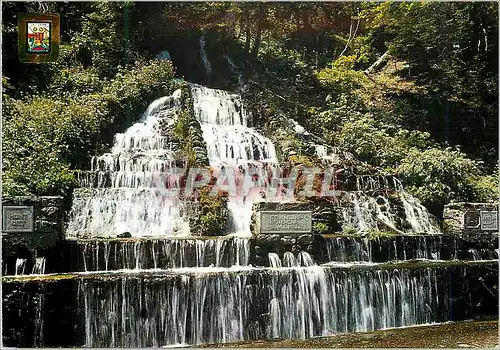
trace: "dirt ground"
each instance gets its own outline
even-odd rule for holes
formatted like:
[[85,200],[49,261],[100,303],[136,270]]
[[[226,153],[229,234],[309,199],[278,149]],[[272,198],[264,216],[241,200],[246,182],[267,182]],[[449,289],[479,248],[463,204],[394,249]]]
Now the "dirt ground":
[[498,320],[494,321],[473,321],[427,326],[420,326],[360,333],[341,334],[327,337],[321,337],[304,340],[291,339],[219,344],[205,345],[205,347],[261,347],[284,348],[499,348],[499,335]]

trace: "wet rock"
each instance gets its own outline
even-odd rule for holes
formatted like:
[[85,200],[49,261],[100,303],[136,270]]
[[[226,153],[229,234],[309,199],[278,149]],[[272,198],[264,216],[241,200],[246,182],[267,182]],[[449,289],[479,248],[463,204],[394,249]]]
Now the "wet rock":
[[313,241],[313,236],[311,235],[300,235],[298,239],[298,243],[303,246],[305,246],[310,245]]
[[60,209],[61,208],[59,208],[55,206],[51,206],[47,207],[44,207],[41,209],[41,213],[47,217],[51,218],[55,216],[56,216]]
[[118,235],[116,236],[119,238],[131,238],[132,236],[130,232],[124,232]]
[[286,246],[294,245],[296,243],[296,239],[290,236],[286,236],[281,238],[281,242]]
[[45,220],[36,220],[35,223],[35,231],[40,232],[57,232],[58,230],[58,223],[56,222]]

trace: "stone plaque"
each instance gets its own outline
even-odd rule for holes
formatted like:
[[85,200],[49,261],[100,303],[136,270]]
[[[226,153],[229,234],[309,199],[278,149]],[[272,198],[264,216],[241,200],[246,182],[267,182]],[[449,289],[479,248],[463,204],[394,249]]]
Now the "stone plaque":
[[480,219],[481,225],[481,230],[491,231],[496,230],[494,231],[498,230],[498,211],[481,211],[480,213],[481,221]]
[[464,213],[464,227],[467,228],[479,228],[480,224],[480,212],[478,211],[469,211]]
[[33,206],[3,206],[2,217],[2,232],[10,233],[19,232],[34,232],[34,211]]
[[260,211],[260,233],[302,233],[312,233],[312,211]]

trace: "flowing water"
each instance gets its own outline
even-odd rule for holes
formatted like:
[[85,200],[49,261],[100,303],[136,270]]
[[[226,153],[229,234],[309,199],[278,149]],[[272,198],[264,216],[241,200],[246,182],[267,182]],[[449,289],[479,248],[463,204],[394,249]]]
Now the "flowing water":
[[[160,185],[166,183],[167,188],[179,188],[179,177],[172,174],[177,168],[172,144],[161,132],[161,125],[173,126],[176,114],[180,108],[180,89],[172,95],[160,98],[152,103],[139,121],[122,133],[116,134],[111,152],[91,159],[91,170],[77,174],[82,188],[75,190],[73,203],[66,236],[87,237],[111,237],[127,232],[136,237],[161,237],[189,235],[189,225],[184,202],[174,196],[165,196]],[[272,142],[254,128],[252,114],[245,107],[240,95],[195,84],[190,84],[195,116],[200,123],[210,164],[223,183],[234,190],[229,197],[228,207],[230,214],[228,233],[250,235],[250,224],[253,204],[258,201],[294,201],[293,192],[282,176],[283,170],[279,168],[275,147]],[[342,197],[345,204],[342,210],[344,218],[343,228],[364,231],[387,228],[403,233],[439,233],[436,225],[431,222],[428,212],[417,200],[405,192],[397,179],[389,176],[357,176],[354,189]],[[321,158],[329,155],[326,146],[316,145],[316,151]],[[379,191],[390,190],[397,194],[390,196]],[[295,122],[295,129],[304,133],[303,127]],[[374,191],[378,194],[368,194]]]
[[435,269],[389,270],[350,270],[311,266],[306,267],[278,268],[234,272],[230,271],[208,272],[197,270],[167,277],[146,278],[126,277],[108,280],[83,280],[79,286],[85,310],[85,346],[96,347],[154,347],[178,344],[195,344],[229,342],[267,338],[306,338],[346,332],[370,330],[435,322],[441,319],[441,299],[446,292],[438,288],[438,274],[444,272]]
[[[116,136],[110,152],[92,159],[90,172],[78,174],[82,188],[76,190],[67,231],[68,236],[93,238],[76,242],[80,264],[77,276],[78,307],[83,325],[84,345],[88,347],[150,347],[227,342],[268,338],[301,338],[413,325],[448,320],[449,299],[454,295],[449,289],[446,267],[387,268],[377,262],[423,259],[440,261],[444,252],[442,241],[419,236],[389,240],[378,252],[367,239],[358,237],[326,238],[322,260],[303,251],[268,254],[269,268],[252,266],[251,258],[254,252],[249,235],[253,202],[264,200],[294,200],[285,196],[270,199],[261,189],[274,184],[267,178],[270,173],[281,175],[274,144],[254,128],[251,114],[245,107],[240,95],[190,84],[195,116],[200,123],[210,163],[218,176],[234,182],[241,191],[229,197],[230,223],[227,231],[233,236],[205,239],[190,237],[185,203],[178,198],[165,197],[157,185],[176,165],[170,141],[161,134],[160,124],[171,125],[180,107],[180,90],[151,104],[139,122]],[[404,192],[400,183],[393,177],[357,177],[354,189],[343,196],[341,207],[345,229],[367,232],[380,227],[402,233],[439,233],[425,209],[415,198]],[[337,153],[317,144],[315,149],[319,157],[333,159]],[[45,259],[36,257],[31,274],[44,274]],[[40,305],[37,318],[38,340],[43,338],[43,316]],[[135,238],[120,240],[95,240],[104,237],[113,237],[127,231]],[[17,259],[15,275],[24,275],[27,260]],[[209,75],[210,69],[202,37],[200,41],[202,59]],[[168,187],[178,187],[177,179],[168,178]],[[468,253],[473,260],[482,255],[472,250]],[[306,132],[295,122],[297,131]],[[446,258],[456,260],[456,254]]]
[[[168,139],[161,134],[160,124],[165,122],[170,124],[180,107],[180,89],[171,96],[163,97],[153,102],[139,121],[122,133],[115,135],[113,148],[110,153],[92,158],[90,172],[82,174],[81,183],[84,187],[75,190],[66,236],[112,237],[129,231],[134,237],[161,236],[174,236],[185,235],[189,233],[188,221],[183,209],[183,204],[177,197],[165,196],[163,188],[158,185],[164,178],[165,173],[173,173],[175,168],[174,156]],[[169,177],[171,187],[179,186],[174,177]],[[94,181],[90,181],[93,174]]]
[[[231,94],[222,90],[211,89],[198,85],[192,84],[191,89],[195,114],[201,125],[203,137],[206,142],[209,161],[211,166],[218,168],[223,168],[228,175],[233,177],[234,184],[243,177],[247,179],[249,171],[261,170],[267,165],[277,165],[276,151],[272,142],[255,130],[252,126],[252,115],[244,106],[241,96],[236,94]],[[254,188],[251,193],[237,193],[229,198],[228,208],[230,212],[229,232],[235,232],[250,233],[250,220],[252,212],[252,206],[254,202],[261,199],[258,189]]]
[[16,259],[15,268],[15,275],[24,275],[26,264],[27,259],[18,258]]
[[165,269],[195,267],[220,267],[245,266],[249,265],[250,245],[249,239],[232,237],[225,239],[165,239],[118,241],[88,241],[79,243],[83,262],[81,267],[83,271],[103,271],[129,269]]

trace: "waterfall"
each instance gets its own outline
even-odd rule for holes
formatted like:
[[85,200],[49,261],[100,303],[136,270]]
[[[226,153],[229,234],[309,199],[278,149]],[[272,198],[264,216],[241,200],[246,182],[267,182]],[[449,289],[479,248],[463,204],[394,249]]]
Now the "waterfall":
[[[440,302],[447,291],[438,288],[439,275],[445,270],[434,269],[386,270],[350,270],[312,266],[290,269],[273,269],[242,271],[236,274],[229,271],[203,272],[152,278],[123,277],[99,280],[82,280],[79,287],[86,317],[86,347],[157,347],[180,344],[196,344],[230,342],[263,338],[305,338],[357,331],[357,332],[441,321]],[[269,315],[256,324],[258,314]]]
[[268,255],[270,268],[271,267],[274,268],[280,268],[282,267],[282,263],[280,257],[279,259],[279,255],[275,253],[269,253]]
[[45,264],[46,260],[45,257],[37,257],[35,260],[32,271],[32,274],[44,274],[45,272]]
[[[451,259],[456,259],[456,252],[447,244],[443,244],[441,236],[399,235],[386,240],[379,240],[375,242],[366,238],[345,236],[339,237],[324,238],[324,242],[326,255],[326,263],[330,264],[341,263],[365,263],[389,261],[405,261],[414,259],[427,260],[440,260],[443,254]],[[483,259],[494,259],[492,254],[483,254]],[[481,260],[476,253],[471,260]]]
[[15,275],[24,275],[26,264],[27,259],[19,258],[17,258],[15,264]]
[[250,253],[250,242],[248,238],[231,237],[223,239],[166,239],[118,241],[89,241],[79,243],[83,262],[82,267],[84,272],[132,269],[138,270],[153,269],[170,269],[196,267],[217,267],[248,266]]
[[231,71],[234,74],[232,75],[236,74],[238,79],[238,86],[240,91],[244,90],[244,85],[245,87],[244,80],[244,79],[241,71],[230,57],[226,55],[224,55],[224,57],[228,63]]
[[[129,232],[135,237],[154,236],[175,236],[186,235],[189,231],[187,219],[183,213],[183,205],[177,197],[165,196],[159,184],[165,182],[165,173],[172,172],[175,167],[174,153],[168,139],[162,135],[162,127],[172,125],[176,114],[180,107],[180,98],[181,90],[176,90],[173,95],[160,98],[151,103],[141,119],[122,133],[115,134],[112,152],[91,159],[91,171],[81,175],[83,187],[75,190],[67,231],[67,235],[80,237],[88,234],[93,237],[107,237]],[[169,185],[176,187],[179,183],[169,178]],[[89,178],[92,173],[97,180],[92,182]]]
[[[237,175],[244,176],[248,172],[257,169],[263,169],[267,164],[276,166],[278,162],[274,145],[269,139],[263,136],[252,127],[251,113],[245,109],[240,95],[232,94],[221,90],[211,89],[191,83],[191,89],[195,115],[200,123],[207,146],[208,156],[211,166],[226,169],[231,169]],[[230,232],[250,234],[250,220],[252,212],[252,206],[254,202],[261,199],[257,191],[247,194],[239,194],[229,197],[228,208],[230,212]]]
[[[181,90],[177,90],[170,96],[163,97],[150,104],[141,119],[122,133],[116,134],[111,152],[92,158],[90,171],[78,172],[77,177],[82,187],[74,191],[74,197],[67,230],[67,237],[111,237],[128,232],[134,237],[161,237],[190,235],[185,203],[176,196],[165,196],[163,189],[179,188],[179,177],[174,172],[177,163],[174,147],[163,131],[174,126],[176,115],[181,106],[180,98]],[[226,181],[236,192],[229,195],[228,209],[230,214],[228,233],[249,236],[253,203],[264,200],[280,202],[294,200],[293,190],[287,187],[281,179],[283,171],[279,166],[275,148],[271,140],[265,137],[254,128],[252,114],[245,108],[241,95],[189,83],[192,96],[194,114],[200,124],[210,164],[216,177]],[[344,219],[343,228],[364,231],[380,228],[403,233],[438,233],[439,231],[431,221],[428,212],[415,198],[403,191],[401,183],[392,176],[381,175],[377,176],[356,176],[355,191],[348,191],[342,201],[348,204],[341,209]],[[316,152],[322,159],[342,152],[334,148],[329,156],[327,146],[314,144]],[[300,135],[310,135],[300,124],[291,119],[291,124]],[[383,194],[382,190],[392,190],[395,194]],[[205,43],[202,36],[199,43]]]
[[205,39],[204,35],[202,35],[199,40],[200,49],[200,53],[204,68],[208,78],[209,77],[210,77],[212,72],[212,68],[209,60],[208,59],[205,48]]
[[[360,231],[368,231],[374,229],[386,230],[387,228],[395,232],[402,233],[422,233],[431,234],[440,232],[438,227],[431,222],[430,215],[424,206],[422,206],[418,200],[402,190],[394,193],[392,201],[397,200],[402,206],[404,210],[404,217],[401,213],[391,201],[389,196],[381,193],[371,196],[362,191],[356,191],[348,192],[343,200],[347,205],[342,208],[342,213],[344,221],[343,226],[344,230],[354,228]],[[367,186],[364,182],[362,186]],[[358,178],[358,186],[360,183]]]

